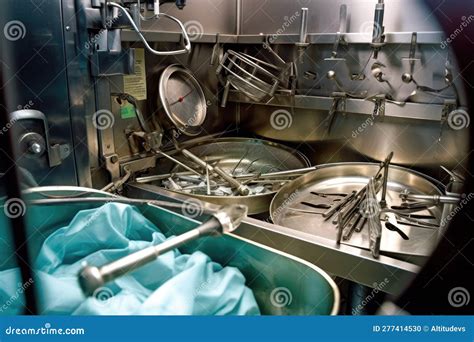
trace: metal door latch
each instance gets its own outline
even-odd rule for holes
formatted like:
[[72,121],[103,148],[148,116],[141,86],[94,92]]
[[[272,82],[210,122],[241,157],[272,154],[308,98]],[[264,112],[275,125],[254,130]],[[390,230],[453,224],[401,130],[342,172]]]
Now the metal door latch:
[[60,165],[64,159],[65,159],[71,154],[71,148],[69,144],[51,144],[49,136],[49,130],[46,117],[42,112],[35,110],[25,109],[12,112],[10,115],[10,120],[14,122],[26,120],[38,120],[42,121],[42,127],[44,131],[44,135],[34,132],[27,132],[22,134],[19,138],[19,144],[28,155],[38,157],[47,152],[48,156],[49,166],[54,167]]

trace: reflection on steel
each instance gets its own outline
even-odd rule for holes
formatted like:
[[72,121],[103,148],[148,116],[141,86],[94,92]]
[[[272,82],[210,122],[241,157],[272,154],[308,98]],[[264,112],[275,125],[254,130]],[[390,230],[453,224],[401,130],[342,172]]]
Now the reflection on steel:
[[219,236],[223,234],[230,233],[237,229],[247,212],[247,207],[240,205],[226,207],[214,214],[212,218],[196,228],[185,233],[169,239],[158,245],[145,248],[105,265],[98,267],[87,265],[81,270],[78,276],[80,285],[84,293],[88,296],[93,295],[96,290],[106,284],[155,260],[160,256],[172,250],[205,236]]
[[[369,245],[370,238],[368,229],[362,229],[368,226],[368,221],[380,214],[379,204],[380,196],[375,201],[373,193],[370,197],[361,194],[367,187],[368,179],[380,176],[385,164],[341,163],[322,166],[316,171],[309,173],[282,187],[271,203],[271,213],[278,212],[278,215],[272,215],[272,219],[276,224],[287,227],[292,230],[334,241],[338,238],[337,231],[331,221],[327,221],[322,216],[295,212],[292,208],[305,209],[300,203],[305,201],[320,204],[328,203],[333,204],[333,198],[320,198],[316,201],[310,192],[319,192],[328,193],[341,192],[350,193],[355,190],[360,193],[351,204],[345,207],[341,216],[343,228],[351,222],[359,210],[361,204],[364,208],[362,215],[364,226],[359,227],[357,222],[352,221],[354,232],[361,231],[357,235],[347,230],[345,235],[351,237],[347,240],[342,239],[341,244],[355,246],[367,250],[376,243],[377,231],[374,226],[373,243]],[[384,230],[380,243],[380,254],[393,256],[402,259],[408,256],[427,257],[437,243],[437,230],[441,217],[441,207],[437,206],[430,207],[399,210],[389,209],[385,211],[395,213],[399,219],[404,221],[404,233],[409,236],[409,240],[402,239],[398,233]],[[403,203],[399,197],[400,189],[409,188],[411,193],[431,195],[441,194],[437,187],[426,178],[407,169],[394,166],[390,166],[388,176],[387,199],[387,207],[397,206]],[[297,193],[289,208],[285,203],[285,199],[292,193]],[[377,185],[373,185],[379,188],[383,185],[380,179]],[[373,248],[374,256],[377,255],[377,250]],[[421,225],[430,229],[420,228]],[[422,219],[418,217],[427,217]]]

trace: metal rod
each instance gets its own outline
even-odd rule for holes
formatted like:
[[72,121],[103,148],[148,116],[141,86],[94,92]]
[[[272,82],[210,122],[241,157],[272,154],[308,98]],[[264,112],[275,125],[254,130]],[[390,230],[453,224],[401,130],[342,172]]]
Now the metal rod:
[[382,189],[382,196],[380,201],[380,205],[383,209],[384,208],[387,206],[386,198],[388,183],[388,177],[390,161],[388,161],[385,165],[384,167],[384,171]]
[[341,209],[351,201],[355,197],[356,193],[356,191],[354,191],[350,194],[344,199],[330,209],[324,213],[323,214],[323,218],[324,216],[325,220],[329,219],[334,213]]
[[154,152],[163,156],[177,164],[189,171],[197,175],[202,176],[200,173],[190,167],[178,160],[163,152],[158,150],[155,150]]
[[[349,220],[365,196],[368,190],[368,184],[359,190],[348,207],[343,213],[343,226],[348,223]],[[385,166],[389,165],[389,164],[393,157],[394,153],[392,151],[381,164],[380,162],[379,169],[374,178],[376,182],[380,178],[380,174],[382,170],[384,170]],[[333,221],[333,225],[337,223],[336,221]]]
[[211,195],[210,182],[209,174],[209,170],[210,169],[206,168],[206,191],[207,195]]
[[436,204],[457,204],[461,200],[461,196],[459,195],[444,196],[438,195],[420,195],[404,193],[400,193],[400,198],[406,201],[414,200],[417,201],[425,201],[429,203]]
[[374,24],[372,40],[372,44],[374,48],[373,53],[373,58],[378,60],[378,55],[380,48],[384,41],[384,14],[385,6],[383,0],[379,0],[375,8],[374,20]]
[[347,29],[347,5],[344,4],[340,6],[340,22],[339,31],[338,31],[336,36],[336,40],[334,44],[332,54],[332,58],[336,58],[338,54],[339,44],[344,40],[344,36],[342,36],[346,33]]
[[149,263],[165,253],[177,248],[185,244],[205,236],[219,236],[223,234],[232,232],[239,227],[242,220],[247,214],[248,208],[242,205],[232,205],[223,208],[210,219],[196,228],[178,236],[171,238],[156,246],[151,246],[105,265],[98,267],[86,265],[80,272],[78,276],[80,285],[84,293],[89,296],[94,294],[95,291],[107,283],[136,269]]
[[[135,199],[133,198],[117,197],[62,197],[60,198],[56,198],[38,199],[27,201],[28,204],[35,205],[65,205],[75,203],[122,203],[134,205],[153,205],[166,208],[172,208],[181,209],[183,208],[183,204],[164,201],[157,200]],[[201,207],[203,214],[210,214],[215,213],[215,210],[205,209],[207,208]]]
[[301,13],[300,11],[301,18],[299,34],[299,43],[301,43],[306,44],[307,40],[307,36],[308,28],[307,29],[308,8],[301,8]]
[[[310,166],[312,167],[297,169],[289,170],[273,172],[269,173],[261,174],[259,178],[263,178],[275,176],[286,176],[286,175],[290,176],[294,174],[302,174],[313,171],[317,170],[321,167],[319,166]],[[257,176],[254,174],[242,174],[244,175],[239,175],[235,177],[238,179],[243,178],[247,178]]]
[[236,34],[237,36],[242,34],[241,28],[242,24],[242,11],[243,9],[242,4],[242,0],[236,0]]
[[207,168],[210,173],[215,173],[217,174],[231,185],[231,187],[235,188],[239,194],[245,196],[249,194],[250,192],[248,188],[240,182],[234,178],[218,166],[212,166],[201,159],[189,151],[185,149],[182,150],[183,155],[190,159],[197,164],[205,169]]
[[337,236],[337,242],[338,246],[341,242],[343,231],[343,222],[342,213],[339,213],[337,219],[337,229],[338,227]]
[[379,215],[381,211],[376,200],[375,181],[372,177],[369,182],[367,193],[367,199],[371,204],[375,206],[374,210],[375,212],[370,214],[368,218],[369,226],[369,245],[371,253],[374,258],[379,258],[380,251],[380,247],[382,231],[382,226]]
[[[37,312],[36,291],[34,273],[31,267],[32,261],[30,257],[25,218],[26,207],[22,199],[17,167],[15,155],[15,146],[19,145],[14,139],[14,129],[7,129],[5,135],[0,135],[0,142],[3,147],[0,151],[0,157],[5,166],[6,171],[1,180],[5,185],[8,202],[3,203],[3,209],[9,218],[11,224],[10,229],[14,244],[12,252],[20,269],[22,285],[28,283],[30,286],[22,286],[25,295],[24,314],[29,315],[35,315]],[[12,123],[8,121],[9,115],[5,106],[5,97],[4,86],[0,91],[0,127],[7,127]],[[3,81],[3,77],[6,73],[0,72],[0,80]],[[5,51],[2,39],[0,51]],[[7,229],[5,226],[1,229]],[[11,212],[11,216],[7,214]]]
[[136,178],[135,181],[138,183],[147,183],[155,181],[162,180],[166,179],[170,177],[181,176],[186,176],[196,174],[193,172],[178,172],[176,173],[168,173],[166,174],[149,176],[141,177]]
[[169,239],[158,245],[149,247],[139,251],[100,267],[86,266],[82,269],[79,275],[79,283],[84,293],[89,296],[94,294],[95,291],[111,281],[143,266],[149,263],[164,254],[185,244],[195,240],[203,236],[211,235],[215,233],[221,233],[223,228],[220,223],[215,217],[200,226],[177,237]]

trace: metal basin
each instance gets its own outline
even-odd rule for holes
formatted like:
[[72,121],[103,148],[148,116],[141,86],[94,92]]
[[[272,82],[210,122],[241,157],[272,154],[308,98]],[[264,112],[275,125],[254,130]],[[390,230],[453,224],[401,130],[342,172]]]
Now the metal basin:
[[[193,153],[210,164],[217,165],[232,175],[236,175],[254,173],[263,173],[299,169],[310,166],[309,162],[305,156],[299,152],[283,145],[263,140],[244,138],[221,138],[211,142],[203,142],[188,148]],[[269,208],[271,200],[282,186],[276,183],[273,189],[261,194],[255,194],[247,196],[222,196],[208,195],[182,191],[170,190],[171,191],[184,194],[198,199],[202,201],[221,205],[225,205],[239,203],[248,205],[250,215],[267,212]],[[189,161],[180,157],[178,159],[189,164]],[[181,171],[178,166],[173,172]],[[160,185],[158,182],[153,184]]]
[[[328,274],[309,262],[232,234],[228,234],[220,237],[203,238],[179,249],[188,254],[199,250],[206,254],[214,261],[224,266],[237,267],[246,278],[246,285],[252,289],[262,314],[269,315],[335,315],[339,311],[340,295],[337,286]],[[67,203],[62,202],[51,205],[28,204],[26,215],[29,246],[32,258],[35,257],[44,240],[56,229],[69,223],[76,213],[81,210],[99,207],[102,203],[91,202],[79,203]],[[143,204],[135,206],[167,236],[178,235],[196,227],[201,222],[152,204]],[[61,196],[78,198],[83,197],[102,197],[106,203],[114,200],[114,196],[93,189],[73,187],[43,187],[30,189],[25,195],[25,199],[61,198]],[[0,251],[1,260],[6,260],[11,256],[12,250],[5,248]],[[0,241],[10,241],[9,230],[5,229],[0,236]],[[0,215],[0,226],[8,227],[8,218],[4,215]],[[16,267],[12,263],[0,265],[0,271]]]

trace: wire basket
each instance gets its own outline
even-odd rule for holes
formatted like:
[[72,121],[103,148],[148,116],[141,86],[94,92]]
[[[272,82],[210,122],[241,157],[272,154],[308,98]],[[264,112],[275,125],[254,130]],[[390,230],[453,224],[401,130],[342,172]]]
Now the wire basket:
[[221,83],[227,87],[231,86],[254,101],[259,102],[272,98],[282,81],[279,76],[282,72],[282,69],[272,64],[268,63],[246,54],[229,50],[224,55],[216,72]]

